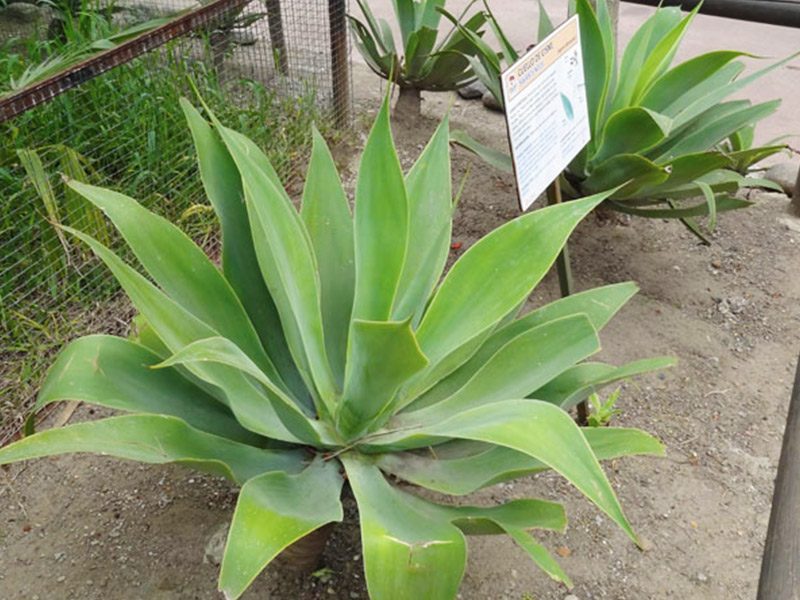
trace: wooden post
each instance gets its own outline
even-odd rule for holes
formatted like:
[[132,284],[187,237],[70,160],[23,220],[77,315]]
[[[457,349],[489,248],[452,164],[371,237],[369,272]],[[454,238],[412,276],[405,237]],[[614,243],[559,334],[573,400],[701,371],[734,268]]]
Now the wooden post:
[[800,168],[798,168],[798,172],[797,176],[794,190],[792,198],[792,204],[794,211],[796,215],[800,216]]
[[[573,285],[569,253],[568,240],[556,260],[556,268],[558,276],[561,296],[566,297],[573,293]],[[559,204],[563,201],[558,177],[547,189],[548,204],[552,205]],[[577,405],[577,422],[581,425],[587,425],[588,421],[588,408],[585,400]]]
[[329,23],[330,39],[333,106],[336,125],[341,128],[347,127],[350,122],[350,81],[348,47],[347,8],[347,0],[329,0]]
[[285,76],[289,74],[288,56],[286,48],[280,0],[265,0],[271,46],[276,67],[279,73]]
[[782,448],[774,491],[770,518],[762,561],[757,600],[797,600],[800,587],[800,363],[799,361],[785,428]]

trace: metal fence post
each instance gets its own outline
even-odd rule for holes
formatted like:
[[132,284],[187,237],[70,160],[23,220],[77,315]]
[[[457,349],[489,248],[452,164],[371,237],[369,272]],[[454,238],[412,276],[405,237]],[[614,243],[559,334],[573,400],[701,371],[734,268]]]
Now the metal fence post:
[[350,79],[349,70],[347,12],[347,0],[329,0],[329,24],[331,51],[331,64],[333,105],[336,123],[338,127],[344,128],[349,125],[350,117],[350,89],[349,85]]
[[796,600],[800,591],[800,363],[799,361],[786,423],[774,491],[770,518],[762,562],[757,600]]

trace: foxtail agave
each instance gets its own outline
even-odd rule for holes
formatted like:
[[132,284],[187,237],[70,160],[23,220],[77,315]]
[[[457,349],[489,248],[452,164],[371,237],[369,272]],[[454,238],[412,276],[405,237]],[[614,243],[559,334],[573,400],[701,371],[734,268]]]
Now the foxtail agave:
[[[566,189],[573,197],[618,187],[605,206],[638,216],[681,219],[696,235],[703,236],[695,217],[708,216],[708,228],[713,230],[718,212],[747,207],[750,203],[733,195],[743,187],[776,187],[769,181],[745,177],[739,171],[786,148],[777,142],[766,146],[752,146],[752,129],[757,122],[774,113],[780,103],[780,99],[754,105],[746,99],[726,100],[762,76],[784,65],[792,56],[743,77],[743,58],[751,55],[730,49],[709,52],[672,66],[674,56],[700,5],[683,17],[678,7],[659,7],[632,36],[617,65],[616,42],[606,0],[598,0],[596,12],[588,0],[570,2],[570,14],[579,14],[585,74],[591,141],[567,168],[562,179]],[[485,4],[487,18],[503,52],[497,53],[480,38],[461,28],[477,51],[464,56],[501,105],[500,72],[520,57]],[[479,144],[463,132],[454,132],[454,141],[483,156],[496,167],[511,171],[510,158]],[[553,24],[540,2],[539,40],[553,31]]]
[[[440,9],[445,5],[445,0],[393,0],[393,7],[400,33],[400,40],[396,43],[389,24],[384,20],[374,16],[366,0],[357,0],[365,22],[349,15],[354,42],[369,67],[381,77],[398,85],[400,97],[399,101],[404,110],[418,113],[420,109],[420,91],[446,91],[458,89],[472,82],[476,79],[469,62],[465,56],[473,52],[471,43],[460,29],[455,27],[438,42],[441,17]],[[476,2],[472,0],[463,12],[460,26],[471,35],[482,36],[486,20],[483,12],[478,12],[467,18],[468,9]]]
[[603,194],[526,214],[493,231],[465,252],[440,282],[449,251],[453,208],[447,122],[442,123],[410,171],[403,175],[390,132],[388,101],[384,103],[361,156],[353,216],[328,147],[316,131],[300,211],[296,210],[266,157],[250,140],[211,118],[211,124],[186,101],[183,106],[195,141],[203,184],[221,224],[223,247],[221,271],[181,230],[122,194],[72,181],[70,186],[105,213],[127,243],[148,278],[88,234],[71,229],[111,270],[139,312],[139,332],[135,340],[94,334],[68,344],[49,371],[36,408],[68,398],[131,413],[35,433],[0,450],[0,464],[68,452],[95,452],[148,463],[178,463],[226,477],[242,486],[229,533],[218,585],[228,598],[237,598],[280,552],[319,529],[344,517],[339,495],[348,484],[358,504],[367,585],[372,598],[454,599],[465,569],[465,534],[509,534],[550,577],[569,583],[567,576],[529,532],[535,528],[562,530],[566,522],[562,506],[540,499],[522,499],[491,507],[437,503],[416,492],[421,487],[457,497],[514,477],[549,469],[559,472],[636,541],[635,536],[597,459],[662,452],[659,442],[642,431],[619,428],[580,429],[565,410],[606,384],[670,364],[670,359],[647,359],[619,367],[583,360],[599,350],[597,332],[635,292],[634,284],[623,283],[587,291],[519,316],[517,311],[547,271],[575,225],[604,198]]

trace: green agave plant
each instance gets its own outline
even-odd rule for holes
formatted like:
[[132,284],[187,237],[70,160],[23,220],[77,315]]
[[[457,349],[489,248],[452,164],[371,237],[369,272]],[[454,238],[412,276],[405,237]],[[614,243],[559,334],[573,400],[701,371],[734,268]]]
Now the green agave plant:
[[[708,228],[713,230],[718,212],[746,207],[752,203],[733,196],[739,189],[751,187],[777,187],[770,181],[744,177],[740,171],[769,156],[785,149],[783,144],[752,146],[753,124],[774,113],[780,103],[780,99],[754,105],[748,100],[725,100],[753,82],[786,63],[792,56],[743,77],[742,58],[751,56],[741,51],[723,50],[709,52],[673,66],[673,60],[682,39],[701,5],[683,17],[679,7],[659,7],[634,34],[617,64],[615,39],[606,0],[598,0],[596,12],[588,0],[570,2],[570,15],[579,14],[591,136],[591,141],[568,167],[563,176],[564,187],[573,197],[618,187],[606,205],[620,211],[644,217],[681,219],[695,234],[703,236],[695,217],[708,216]],[[501,105],[500,72],[519,57],[486,4],[487,19],[503,51],[498,54],[480,38],[463,29],[477,51],[465,57]],[[479,154],[501,169],[512,170],[509,156],[490,151],[462,132],[454,132],[454,141]],[[540,3],[539,40],[553,31],[553,23]]]
[[35,433],[0,450],[0,464],[68,452],[93,452],[150,463],[178,463],[226,477],[242,486],[228,536],[219,583],[227,598],[237,598],[279,553],[329,523],[342,521],[341,493],[349,485],[358,504],[367,585],[372,599],[454,599],[465,569],[465,534],[508,534],[552,577],[568,584],[568,577],[529,532],[536,528],[562,530],[567,522],[561,505],[538,499],[521,499],[490,507],[434,502],[414,490],[426,489],[457,497],[510,478],[552,469],[564,476],[635,540],[634,534],[597,459],[662,452],[659,442],[641,430],[617,428],[579,428],[565,410],[606,384],[671,364],[671,359],[647,359],[619,367],[583,360],[599,350],[597,332],[637,290],[630,282],[583,292],[518,317],[518,309],[548,270],[574,226],[604,198],[603,194],[526,214],[493,231],[465,252],[439,283],[449,252],[453,209],[447,121],[442,124],[407,175],[402,173],[390,132],[388,104],[385,100],[361,158],[353,216],[328,147],[316,131],[300,212],[294,207],[265,155],[249,139],[211,119],[211,124],[186,101],[183,105],[196,145],[203,185],[221,223],[223,244],[221,271],[181,230],[122,194],[73,181],[70,186],[106,214],[129,246],[148,278],[88,234],[68,228],[108,266],[140,313],[136,340],[94,334],[68,344],[49,371],[35,408],[68,398],[132,413]]
[[[455,27],[437,43],[441,18],[440,9],[445,5],[445,0],[393,0],[393,8],[401,36],[400,44],[396,44],[390,27],[386,20],[375,17],[365,0],[357,0],[366,23],[349,15],[354,42],[369,67],[381,77],[397,84],[400,90],[400,102],[413,111],[420,112],[420,91],[446,91],[458,89],[474,81],[476,77],[466,56],[474,51],[471,43],[459,28]],[[466,15],[476,0],[472,0],[463,12],[461,28],[480,39],[487,19],[482,11],[466,20]]]

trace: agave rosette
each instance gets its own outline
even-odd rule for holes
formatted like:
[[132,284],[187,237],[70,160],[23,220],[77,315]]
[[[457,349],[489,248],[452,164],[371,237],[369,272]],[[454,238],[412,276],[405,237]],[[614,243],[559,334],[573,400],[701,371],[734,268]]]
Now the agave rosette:
[[390,130],[386,100],[365,144],[357,180],[353,215],[329,149],[316,132],[300,210],[296,209],[264,154],[248,139],[183,103],[195,142],[205,191],[221,223],[223,253],[221,270],[178,228],[120,193],[72,181],[69,185],[111,219],[146,276],[88,234],[71,229],[111,270],[139,312],[137,337],[130,339],[95,334],[70,343],[55,361],[41,390],[36,408],[69,398],[129,413],[38,432],[0,450],[0,464],[68,452],[94,452],[150,463],[178,463],[226,477],[242,486],[221,567],[220,590],[236,599],[281,551],[319,528],[342,519],[341,492],[349,484],[358,504],[367,585],[372,598],[454,598],[465,571],[466,534],[508,534],[554,579],[570,582],[531,531],[564,528],[566,521],[561,505],[538,499],[521,499],[490,507],[433,502],[413,486],[457,497],[504,480],[554,468],[635,540],[635,536],[597,459],[662,452],[657,440],[636,429],[578,427],[566,410],[604,385],[672,363],[669,359],[647,359],[619,367],[585,360],[599,350],[598,332],[636,291],[634,284],[622,283],[587,291],[520,315],[519,309],[552,264],[575,225],[607,195],[602,194],[523,215],[490,233],[467,250],[442,278],[450,247],[453,206],[447,121],[440,126],[408,174],[401,171]]
[[[675,53],[701,5],[684,16],[678,7],[659,7],[635,32],[618,61],[616,55],[616,41],[606,1],[598,0],[596,12],[588,0],[570,2],[570,13],[579,15],[591,141],[566,169],[563,179],[567,192],[573,196],[595,193],[617,187],[606,205],[622,212],[652,218],[679,218],[697,234],[703,236],[694,218],[708,216],[708,228],[713,230],[718,212],[746,207],[752,203],[734,196],[739,189],[751,187],[777,187],[771,182],[742,175],[753,164],[787,148],[778,142],[759,147],[752,144],[754,124],[775,112],[781,100],[753,104],[747,99],[727,99],[758,79],[788,63],[795,55],[745,75],[742,58],[754,58],[746,53],[732,50],[715,50],[674,65]],[[478,37],[462,29],[477,51],[468,56],[474,71],[502,106],[500,72],[521,56],[510,43],[486,3],[487,19],[502,49],[499,53]],[[487,149],[463,132],[454,132],[454,141],[483,156],[499,168],[511,171],[510,157]],[[540,3],[539,40],[553,31],[553,23]]]

